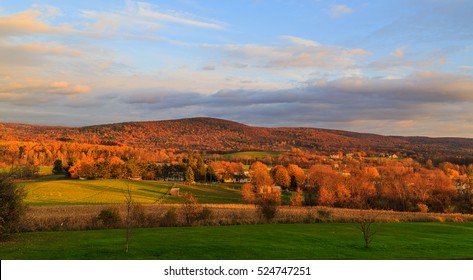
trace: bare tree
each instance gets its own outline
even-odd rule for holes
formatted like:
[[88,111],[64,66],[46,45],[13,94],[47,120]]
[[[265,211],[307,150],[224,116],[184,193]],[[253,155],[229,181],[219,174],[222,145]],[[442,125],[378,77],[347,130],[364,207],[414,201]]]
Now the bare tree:
[[125,245],[125,253],[128,254],[129,250],[129,241],[131,229],[131,213],[133,205],[133,198],[130,186],[128,183],[126,184],[127,188],[123,193],[125,198],[126,211],[125,224],[126,228]]
[[373,240],[374,236],[378,231],[379,227],[379,223],[376,222],[377,218],[378,215],[373,214],[373,213],[362,210],[360,212],[360,216],[358,219],[358,224],[359,228],[362,233],[365,246],[365,248],[369,248],[370,244]]
[[183,203],[181,207],[181,210],[184,216],[186,224],[190,227],[196,221],[199,215],[200,206],[198,202],[197,198],[195,198],[193,194],[192,194],[188,192],[184,193],[184,198]]

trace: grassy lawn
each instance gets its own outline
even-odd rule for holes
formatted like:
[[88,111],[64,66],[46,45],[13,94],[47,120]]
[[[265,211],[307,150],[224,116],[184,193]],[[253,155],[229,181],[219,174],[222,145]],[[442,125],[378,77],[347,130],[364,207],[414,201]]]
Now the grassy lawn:
[[250,259],[421,259],[473,259],[473,223],[394,223],[382,224],[369,250],[364,248],[362,238],[355,224],[327,223],[318,224],[284,224],[205,227],[137,229],[133,230],[130,243],[130,252],[128,256],[123,253],[125,230],[115,230],[23,233],[13,241],[0,244],[0,259]]
[[39,180],[32,182],[22,182],[27,192],[26,202],[31,205],[104,204],[124,203],[124,192],[129,184],[135,202],[151,204],[156,203],[181,203],[181,198],[166,195],[172,186],[181,188],[181,193],[186,192],[191,192],[197,197],[200,203],[231,204],[241,203],[241,198],[239,186],[230,184],[188,185],[170,182],[117,180],[112,179],[100,180],[62,180],[56,177],[51,176],[51,180]]

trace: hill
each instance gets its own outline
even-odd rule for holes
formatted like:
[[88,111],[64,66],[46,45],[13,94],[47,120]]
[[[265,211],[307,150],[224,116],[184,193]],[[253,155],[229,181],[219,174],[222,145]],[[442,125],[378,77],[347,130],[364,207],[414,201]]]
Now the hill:
[[231,121],[212,118],[190,118],[186,119],[140,122],[131,122],[80,127],[69,127],[45,126],[21,124],[0,123],[0,140],[9,141],[19,141],[48,142],[52,141],[84,143],[113,146],[127,146],[145,148],[173,148],[181,150],[198,150],[210,153],[217,152],[227,152],[257,150],[264,151],[285,151],[294,148],[299,148],[330,153],[339,151],[348,152],[364,151],[374,153],[399,153],[406,156],[429,157],[473,157],[473,139],[463,138],[443,138],[384,136],[380,135],[336,130],[313,128],[277,128],[255,127]]

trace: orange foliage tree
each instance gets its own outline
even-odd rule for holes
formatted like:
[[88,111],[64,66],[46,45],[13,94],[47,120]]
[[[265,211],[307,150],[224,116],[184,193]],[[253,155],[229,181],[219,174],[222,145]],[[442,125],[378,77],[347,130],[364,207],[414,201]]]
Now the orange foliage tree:
[[286,168],[290,177],[291,182],[290,183],[290,188],[294,190],[303,187],[306,179],[306,176],[304,170],[298,166],[294,164],[289,164]]
[[250,166],[249,173],[250,181],[255,185],[258,190],[262,188],[269,187],[273,186],[273,181],[268,171],[268,167],[264,164],[258,161],[256,161]]
[[291,180],[291,179],[288,172],[284,166],[280,165],[276,165],[271,171],[271,175],[275,184],[284,188],[288,189],[290,184]]
[[249,204],[251,204],[255,203],[256,198],[255,193],[255,188],[253,184],[249,183],[246,183],[242,185],[241,190],[242,197],[245,202]]

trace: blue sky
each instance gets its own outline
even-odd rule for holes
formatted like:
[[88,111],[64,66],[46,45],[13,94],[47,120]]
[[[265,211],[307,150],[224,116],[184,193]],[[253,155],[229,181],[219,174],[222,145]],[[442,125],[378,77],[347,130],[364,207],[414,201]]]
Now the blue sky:
[[217,117],[259,126],[301,126],[340,129],[389,135],[413,135],[473,137],[473,23],[471,19],[473,1],[412,0],[408,1],[264,1],[193,1],[131,1],[0,1],[0,122],[7,122],[78,126],[127,121],[156,120],[200,116]]

